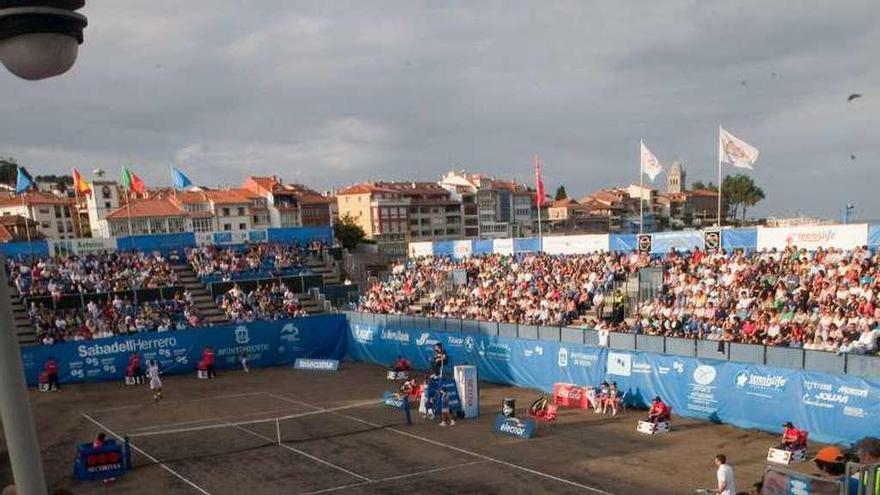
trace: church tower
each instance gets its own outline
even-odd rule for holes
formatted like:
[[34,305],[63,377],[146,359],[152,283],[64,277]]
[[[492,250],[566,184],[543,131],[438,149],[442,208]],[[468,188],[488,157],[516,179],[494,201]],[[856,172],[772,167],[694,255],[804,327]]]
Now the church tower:
[[686,173],[682,164],[680,161],[674,161],[667,172],[667,193],[671,194],[674,193],[683,193],[686,189]]

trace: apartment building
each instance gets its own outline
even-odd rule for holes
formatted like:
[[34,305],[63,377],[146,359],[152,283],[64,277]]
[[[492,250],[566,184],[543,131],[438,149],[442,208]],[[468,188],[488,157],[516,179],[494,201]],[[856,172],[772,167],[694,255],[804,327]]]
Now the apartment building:
[[380,182],[378,186],[394,191],[404,199],[409,199],[408,214],[409,225],[407,241],[411,242],[416,241],[458,239],[462,237],[463,228],[462,215],[462,204],[458,201],[452,199],[450,192],[435,183],[427,182]]
[[291,227],[331,225],[333,212],[331,206],[333,200],[301,184],[285,184],[276,176],[266,177],[248,176],[241,187],[265,198],[269,217],[269,222],[272,227]]
[[343,189],[336,194],[340,219],[350,216],[364,231],[367,239],[375,240],[381,253],[395,256],[406,256],[406,247],[410,224],[409,213],[411,198],[405,196],[396,190],[373,183],[368,182],[353,185]]
[[461,171],[450,171],[441,178],[439,185],[451,193],[451,197],[462,204],[463,233],[465,237],[496,238],[529,236],[536,233],[537,210],[534,199],[534,190],[525,185],[512,181],[505,181],[479,174],[471,174]]
[[7,216],[18,215],[34,222],[37,231],[44,238],[52,240],[80,238],[80,228],[75,199],[43,192],[27,192],[21,195],[10,196],[0,199],[0,216]]

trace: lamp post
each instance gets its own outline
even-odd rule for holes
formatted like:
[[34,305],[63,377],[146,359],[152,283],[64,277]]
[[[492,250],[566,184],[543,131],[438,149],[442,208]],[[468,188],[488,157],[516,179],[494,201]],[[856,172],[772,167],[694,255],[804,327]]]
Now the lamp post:
[[[83,29],[87,24],[86,17],[75,12],[84,6],[85,0],[0,0],[0,61],[14,75],[27,80],[39,80],[63,74],[72,67],[77,57],[79,44],[83,42]],[[10,299],[5,270],[0,270],[0,369],[0,414],[17,493],[24,495],[46,495],[47,490],[39,447],[28,397],[19,345],[16,341]]]
[[7,69],[18,77],[29,80],[38,80],[56,76],[64,73],[72,67],[77,57],[79,44],[83,42],[83,30],[87,24],[87,17],[75,12],[84,6],[85,0],[0,0],[0,60]]
[[843,224],[848,224],[849,218],[851,213],[855,210],[855,206],[853,202],[848,202],[844,208],[843,211]]

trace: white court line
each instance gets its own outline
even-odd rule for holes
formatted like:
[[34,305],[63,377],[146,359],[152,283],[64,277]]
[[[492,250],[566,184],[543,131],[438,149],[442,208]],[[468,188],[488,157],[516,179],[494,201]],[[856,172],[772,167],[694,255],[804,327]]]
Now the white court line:
[[[210,493],[201,487],[168,466],[132,443],[129,440],[129,445],[130,447],[143,455],[152,462],[156,463],[165,470],[186,483],[203,495],[211,495]],[[90,421],[100,428],[123,442],[125,441],[123,437],[114,432],[104,425],[85,413],[81,413],[83,417]]]
[[345,468],[320,458],[312,455],[283,443],[276,443],[275,440],[243,427],[238,424],[227,423],[227,426],[234,427],[242,431],[286,449],[304,456],[316,462],[333,468],[352,476],[367,482],[371,482],[371,479],[349,470]]
[[[216,400],[230,398],[235,398],[259,395],[265,395],[261,392],[252,392],[250,393],[244,393],[212,396],[194,399],[170,401],[164,401],[161,403],[165,405],[170,404],[183,404],[193,402],[200,402],[208,400]],[[130,409],[145,407],[144,403],[135,404],[94,410],[90,413],[95,414],[102,412]]]
[[218,421],[222,424],[212,424],[197,426],[150,431],[129,434],[129,438],[139,438],[179,433],[186,433],[207,430],[211,430],[223,427],[233,426],[236,427],[255,424],[268,423],[280,420],[285,420],[294,419],[328,413],[370,405],[377,405],[381,402],[377,400],[370,400],[332,408],[310,411],[279,417],[273,417],[242,421],[233,423],[219,418],[214,418],[206,421]]
[[482,463],[487,461],[480,460],[448,466],[412,473],[403,474],[380,479],[369,482],[362,482],[328,488],[305,493],[300,495],[314,495],[342,490],[362,486],[373,484],[378,484],[390,481],[396,481],[402,479],[445,471]]
[[[337,412],[331,412],[331,414],[350,419],[372,427],[381,428],[386,431],[393,432],[400,435],[469,455],[538,476],[553,480],[591,492],[603,495],[613,495],[612,493],[573,481],[530,468],[492,457],[435,440],[391,427],[387,427],[349,415]],[[312,407],[316,408],[318,407],[300,401],[289,399],[290,402]],[[271,394],[277,398],[286,400],[278,396]]]
[[[196,420],[177,422],[165,423],[129,430],[129,433],[148,432],[154,430],[160,430],[172,427],[212,422],[216,419],[199,419],[201,420]],[[221,420],[233,420],[252,416],[256,416],[281,412],[290,412],[292,408],[286,407],[287,408],[276,409],[222,417]],[[265,419],[274,419],[274,417],[269,417]]]

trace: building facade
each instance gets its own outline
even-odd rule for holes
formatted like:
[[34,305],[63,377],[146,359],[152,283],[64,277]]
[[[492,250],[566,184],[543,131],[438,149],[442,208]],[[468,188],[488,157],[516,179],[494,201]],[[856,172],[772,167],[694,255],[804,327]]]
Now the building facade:
[[7,197],[0,199],[0,216],[7,216],[18,215],[32,221],[37,231],[43,238],[53,240],[70,239],[79,238],[81,234],[75,199],[43,192],[27,192],[21,195]]
[[290,227],[330,225],[333,221],[333,212],[331,206],[333,200],[305,186],[298,184],[285,184],[276,176],[266,177],[248,176],[241,187],[265,198],[268,215],[268,221],[271,227]]
[[497,238],[529,236],[537,233],[536,225],[537,215],[533,190],[523,184],[510,181],[505,181],[478,174],[469,174],[465,172],[450,171],[441,178],[439,185],[451,193],[451,197],[462,204],[463,237]]

